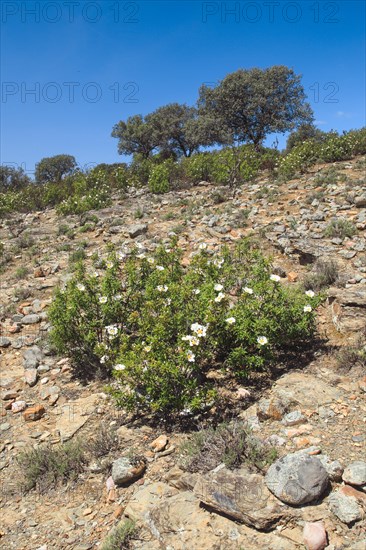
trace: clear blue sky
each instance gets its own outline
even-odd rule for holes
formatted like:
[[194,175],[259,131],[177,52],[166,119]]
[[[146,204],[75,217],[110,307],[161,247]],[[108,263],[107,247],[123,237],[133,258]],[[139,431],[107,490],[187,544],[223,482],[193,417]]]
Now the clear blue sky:
[[[289,66],[303,76],[303,85],[314,110],[317,125],[324,130],[336,129],[340,131],[365,126],[365,5],[364,1],[350,0],[333,2],[312,0],[292,2],[267,0],[255,2],[148,1],[128,2],[111,0],[97,1],[2,1],[2,56],[1,60],[2,82],[1,163],[22,165],[30,175],[37,161],[44,157],[62,153],[73,154],[81,166],[103,162],[117,162],[125,159],[117,154],[117,140],[110,136],[113,125],[120,120],[137,113],[145,114],[169,102],[195,103],[199,87],[203,82],[214,83],[239,68],[268,67],[277,64]],[[280,147],[286,142],[282,137]]]

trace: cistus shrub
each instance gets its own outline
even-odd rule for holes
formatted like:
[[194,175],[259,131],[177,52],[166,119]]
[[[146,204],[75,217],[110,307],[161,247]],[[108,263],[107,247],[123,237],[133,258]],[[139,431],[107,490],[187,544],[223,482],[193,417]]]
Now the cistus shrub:
[[315,308],[321,299],[312,292],[292,289],[281,283],[278,276],[272,274],[270,262],[245,240],[233,250],[224,247],[218,255],[211,254],[202,242],[186,268],[182,264],[182,251],[173,240],[169,248],[159,247],[154,255],[147,255],[136,248],[126,255],[112,250],[97,271],[91,271],[84,265],[80,265],[71,280],[56,293],[49,315],[53,326],[51,338],[58,351],[69,355],[72,359],[76,375],[90,377],[97,374],[112,375],[115,379],[110,389],[119,404],[127,409],[160,413],[164,415],[189,414],[211,406],[215,400],[215,390],[206,374],[211,367],[228,369],[239,378],[246,377],[254,369],[260,369],[272,362],[280,351],[304,342],[313,336],[315,328]]

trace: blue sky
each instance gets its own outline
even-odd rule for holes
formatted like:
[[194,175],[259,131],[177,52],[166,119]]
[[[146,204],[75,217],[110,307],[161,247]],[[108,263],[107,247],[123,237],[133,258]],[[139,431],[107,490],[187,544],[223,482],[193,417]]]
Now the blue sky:
[[[1,163],[21,165],[31,176],[35,163],[44,157],[64,153],[73,154],[82,167],[102,162],[117,162],[127,159],[117,154],[117,140],[110,136],[114,123],[138,113],[145,114],[162,105],[172,102],[196,103],[199,86],[204,82],[213,84],[229,73],[241,68],[287,65],[303,76],[302,82],[314,111],[317,124],[323,130],[335,129],[340,131],[365,126],[365,2],[350,0],[334,2],[309,0],[293,2],[275,0],[233,2],[169,1],[56,1],[20,2],[2,0],[2,32]],[[270,136],[267,141],[270,146],[276,136]],[[280,137],[280,146],[285,145],[285,138]]]

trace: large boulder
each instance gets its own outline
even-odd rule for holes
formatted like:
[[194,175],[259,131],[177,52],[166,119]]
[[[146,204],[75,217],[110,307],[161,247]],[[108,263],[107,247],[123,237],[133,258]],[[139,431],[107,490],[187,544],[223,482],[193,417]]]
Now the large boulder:
[[279,499],[283,502],[292,505],[297,506],[312,502],[319,499],[323,495],[327,488],[329,483],[329,477],[326,470],[318,458],[309,455],[302,451],[284,456],[270,466],[265,477],[265,482],[269,490]]
[[276,501],[268,490],[261,475],[251,473],[247,470],[243,469],[233,472],[223,468],[217,472],[213,471],[204,476],[200,476],[194,487],[193,493],[206,505],[215,511],[225,514],[230,517],[256,529],[267,530],[283,517],[289,515],[289,509],[281,505]]
[[112,478],[116,486],[121,486],[129,483],[140,477],[146,469],[146,463],[141,460],[137,461],[133,461],[127,457],[123,457],[114,461],[112,467]]

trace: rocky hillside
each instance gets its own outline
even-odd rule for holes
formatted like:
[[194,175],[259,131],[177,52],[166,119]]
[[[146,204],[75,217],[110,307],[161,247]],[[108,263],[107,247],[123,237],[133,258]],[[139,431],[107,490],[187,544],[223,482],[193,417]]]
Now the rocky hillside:
[[[365,421],[366,231],[365,156],[348,162],[318,165],[302,177],[283,183],[273,182],[265,175],[235,191],[205,183],[159,196],[134,188],[108,208],[80,216],[58,217],[53,210],[13,216],[0,220],[0,282],[1,440],[0,444],[1,510],[0,548],[21,550],[88,549],[196,550],[267,549],[276,550],[365,549],[366,505]],[[187,261],[199,242],[215,250],[222,243],[230,244],[250,234],[271,257],[283,285],[304,284],[306,289],[325,290],[327,297],[318,313],[319,343],[275,372],[249,377],[247,386],[222,382],[222,395],[230,400],[233,424],[227,426],[227,438],[246,427],[247,459],[229,468],[221,451],[224,442],[197,419],[201,444],[193,432],[177,428],[168,432],[160,425],[117,409],[101,380],[83,384],[73,378],[69,358],[56,356],[49,347],[47,310],[55,287],[69,278],[78,259],[90,260],[111,242],[122,248],[138,242],[141,249],[154,250],[160,241],[167,242],[172,231],[178,236]],[[269,444],[275,454],[266,465],[261,464],[262,444]]]

